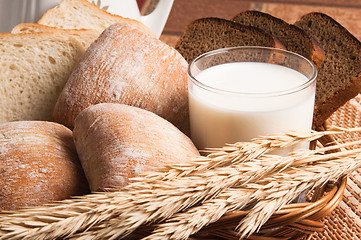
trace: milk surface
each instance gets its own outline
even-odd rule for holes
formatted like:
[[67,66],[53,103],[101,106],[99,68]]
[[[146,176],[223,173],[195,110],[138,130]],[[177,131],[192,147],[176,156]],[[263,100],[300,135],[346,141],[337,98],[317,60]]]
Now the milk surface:
[[311,131],[313,113],[315,86],[304,86],[309,79],[302,74],[292,69],[277,65],[265,63],[241,62],[243,63],[230,63],[218,65],[207,69],[194,76],[197,80],[210,88],[190,84],[189,95],[189,100],[191,127],[191,137],[198,149],[204,149],[210,147],[221,147],[228,143],[234,143],[240,141],[249,141],[253,138],[270,134],[283,133],[290,130],[305,132]]

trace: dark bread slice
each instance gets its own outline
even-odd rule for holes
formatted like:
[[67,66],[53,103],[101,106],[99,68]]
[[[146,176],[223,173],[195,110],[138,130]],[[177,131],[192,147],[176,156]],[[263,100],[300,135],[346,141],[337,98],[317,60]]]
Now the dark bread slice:
[[318,42],[312,37],[303,30],[296,26],[288,23],[281,19],[275,17],[269,14],[252,10],[251,10],[238,13],[232,20],[238,23],[259,28],[268,33],[274,36],[279,39],[286,49],[290,51],[295,52],[309,59],[316,65],[319,70],[325,58],[325,54],[322,48]]
[[183,34],[177,43],[175,47],[183,56],[187,60],[188,64],[198,56],[206,52],[217,49],[226,47],[245,46],[258,46],[273,47],[285,49],[283,45],[274,37],[257,28],[242,25],[225,19],[217,18],[201,18],[190,23],[186,28]]
[[361,92],[361,43],[352,34],[336,21],[326,14],[313,12],[305,15],[294,24],[313,36],[321,45],[325,51],[326,57],[324,63],[319,71],[317,82],[314,119],[314,127],[322,125],[327,119],[334,112],[348,101]]

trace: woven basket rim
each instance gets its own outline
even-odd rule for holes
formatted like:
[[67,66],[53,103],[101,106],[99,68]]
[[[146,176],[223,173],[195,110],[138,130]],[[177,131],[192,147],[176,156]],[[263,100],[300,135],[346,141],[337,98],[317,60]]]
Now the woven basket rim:
[[[346,187],[347,179],[348,178],[344,177],[337,184],[333,184],[332,189],[325,195],[321,198],[316,201],[312,202],[291,203],[285,206],[281,209],[273,214],[271,220],[275,221],[274,219],[280,216],[286,221],[288,221],[295,217],[299,219],[307,218],[311,211],[315,209],[321,209],[319,208],[325,209],[325,206],[329,206],[332,210],[338,204],[334,202],[336,201],[338,202],[342,200],[342,196],[343,192]],[[228,219],[236,217],[238,218],[247,214],[251,210],[245,211],[247,210],[236,210],[231,212],[220,218],[221,221]],[[323,217],[322,215],[318,220]]]
[[[273,214],[271,218],[261,227],[260,231],[250,236],[249,239],[258,240],[277,240],[298,239],[305,238],[316,232],[322,232],[324,228],[322,220],[328,216],[341,203],[347,184],[347,177],[343,177],[336,182],[329,182],[318,188],[313,190],[312,197],[308,202],[289,203]],[[225,239],[239,239],[239,235],[235,229],[250,210],[236,210],[227,213],[216,222],[202,228],[198,235],[208,234]],[[326,136],[318,141],[323,145],[336,144],[332,137]],[[326,130],[325,126],[320,130]]]
[[[337,207],[342,200],[343,194],[347,184],[347,177],[343,177],[336,183],[328,183],[330,189],[320,198],[315,201],[288,204],[278,211],[274,213],[272,217],[263,225],[259,232],[250,236],[249,239],[260,240],[272,239],[276,240],[281,239],[298,239],[306,237],[315,232],[319,232],[323,231],[324,225],[320,220],[324,219],[327,216]],[[202,234],[208,234],[226,239],[239,239],[238,233],[235,230],[238,225],[249,211],[241,210],[234,210],[234,211],[227,213],[216,222],[205,227],[197,234],[201,237],[195,239],[200,239],[204,238]]]

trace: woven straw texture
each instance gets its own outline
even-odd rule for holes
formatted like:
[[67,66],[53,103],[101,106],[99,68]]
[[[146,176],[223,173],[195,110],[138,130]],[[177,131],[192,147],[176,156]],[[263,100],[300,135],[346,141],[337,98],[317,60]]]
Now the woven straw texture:
[[[361,239],[361,168],[349,176],[343,198],[339,205],[324,221],[325,226],[323,232],[312,235],[311,239],[334,240],[346,239],[348,240]],[[330,117],[327,121],[327,125],[339,126],[351,128],[361,126],[361,96],[359,95],[347,103]],[[345,134],[334,138],[337,143],[348,142],[346,141],[361,139],[360,134]],[[356,147],[361,147],[361,146],[353,146]]]

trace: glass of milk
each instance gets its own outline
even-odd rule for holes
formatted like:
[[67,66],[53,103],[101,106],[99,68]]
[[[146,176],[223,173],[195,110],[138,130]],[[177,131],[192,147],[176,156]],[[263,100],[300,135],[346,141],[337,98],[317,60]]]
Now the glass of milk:
[[188,67],[189,83],[189,104],[191,131],[191,137],[198,149],[215,148],[242,141],[249,141],[257,137],[272,134],[280,134],[292,130],[300,132],[311,132],[312,125],[316,82],[317,70],[313,63],[307,59],[295,53],[279,49],[263,47],[235,47],[221,49],[205,53],[197,58]]

